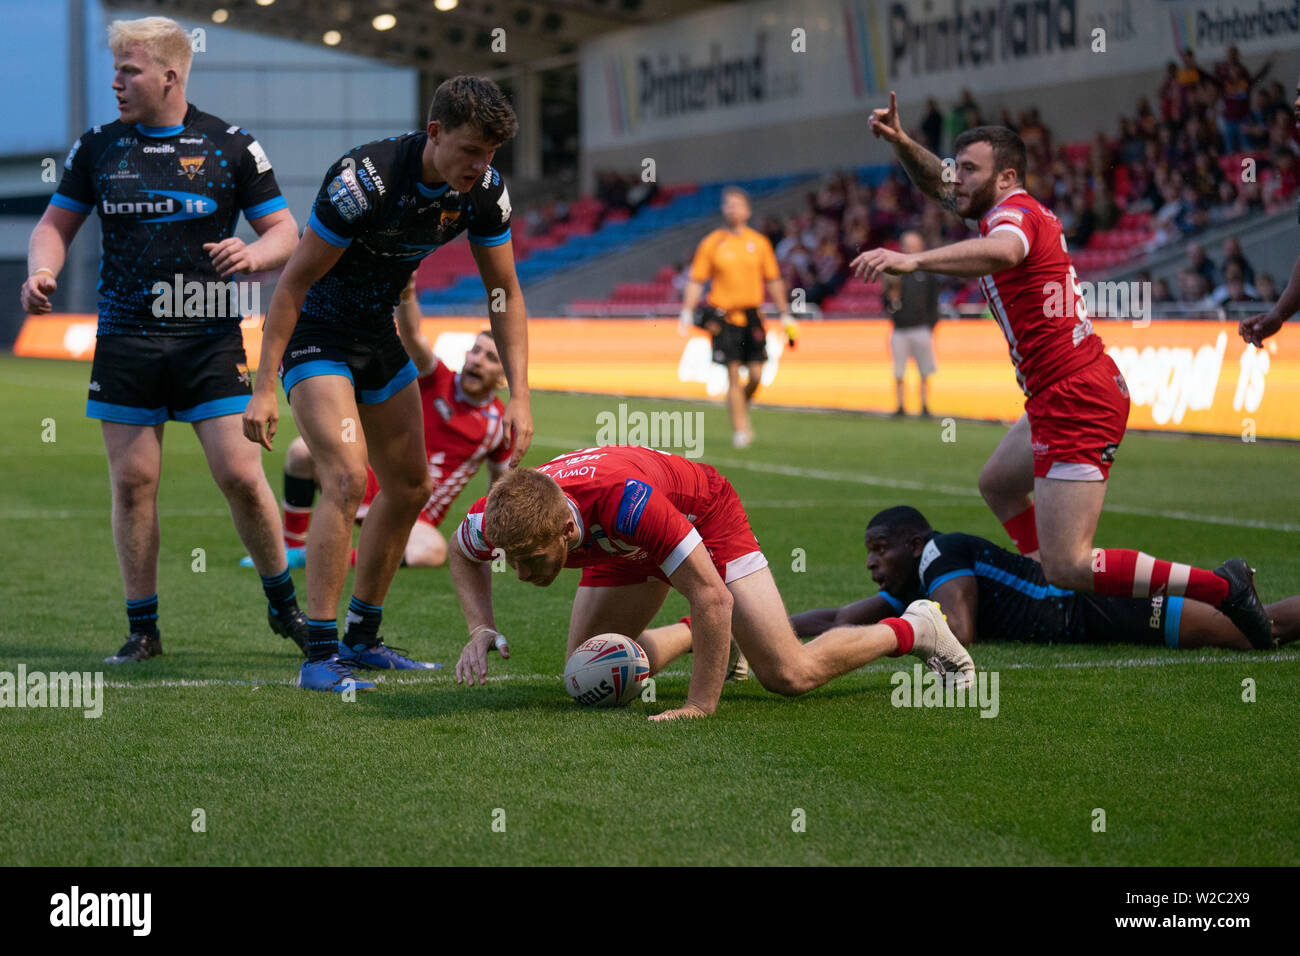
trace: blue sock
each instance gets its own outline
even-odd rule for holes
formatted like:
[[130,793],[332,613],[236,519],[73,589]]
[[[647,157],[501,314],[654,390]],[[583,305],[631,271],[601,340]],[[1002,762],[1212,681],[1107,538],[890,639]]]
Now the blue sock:
[[140,633],[155,637],[158,636],[157,622],[158,616],[158,597],[156,593],[146,598],[126,600],[126,608],[129,624],[130,634]]
[[379,642],[378,629],[381,622],[383,608],[363,601],[353,595],[350,601],[346,622],[343,643],[350,647],[355,647],[359,645],[374,646]]
[[307,652],[307,658],[309,662],[325,660],[337,653],[338,645],[337,619],[321,621],[308,618],[309,630]]
[[269,576],[261,576],[262,585],[268,601],[270,611],[278,617],[290,615],[297,609],[296,591],[287,566],[280,574]]

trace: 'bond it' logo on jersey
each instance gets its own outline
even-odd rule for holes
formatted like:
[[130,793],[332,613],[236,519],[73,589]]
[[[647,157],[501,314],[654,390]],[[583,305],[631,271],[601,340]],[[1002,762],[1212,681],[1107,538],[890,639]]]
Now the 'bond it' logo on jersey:
[[195,177],[203,172],[202,167],[206,157],[202,156],[188,157],[183,156],[178,158],[181,168],[181,175],[185,175],[191,182]]
[[216,201],[207,197],[191,193],[167,190],[144,190],[142,194],[164,198],[145,200],[113,202],[105,200],[101,203],[101,214],[105,216],[130,215],[150,215],[158,217],[139,220],[148,223],[171,222],[201,218],[214,213],[218,207]]
[[616,522],[616,531],[623,535],[631,535],[635,532],[645,507],[653,491],[652,485],[634,479],[626,479],[623,494],[620,502]]

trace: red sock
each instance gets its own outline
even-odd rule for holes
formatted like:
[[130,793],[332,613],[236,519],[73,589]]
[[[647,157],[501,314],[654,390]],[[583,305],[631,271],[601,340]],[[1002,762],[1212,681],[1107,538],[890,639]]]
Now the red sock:
[[904,656],[912,651],[914,643],[914,631],[911,623],[900,617],[883,618],[879,623],[889,626],[895,633],[898,643],[898,649],[886,656],[895,657]]
[[1035,509],[1032,503],[1028,509],[1002,523],[1010,538],[1020,554],[1029,554],[1039,549],[1036,527]]
[[305,546],[307,533],[312,513],[312,507],[298,507],[284,503],[283,508],[284,541],[286,547],[300,547]]
[[1169,596],[1183,596],[1208,603],[1216,607],[1228,596],[1228,582],[1212,571],[1157,559],[1139,551],[1119,549],[1095,549],[1093,555],[1093,589],[1095,593],[1112,596],[1133,597],[1148,597],[1155,594],[1165,594]]
[[352,549],[351,553],[350,562],[350,567],[356,567],[357,553],[356,549]]
[[680,623],[684,623],[689,629],[691,626],[691,620],[689,616],[686,616],[680,619]]

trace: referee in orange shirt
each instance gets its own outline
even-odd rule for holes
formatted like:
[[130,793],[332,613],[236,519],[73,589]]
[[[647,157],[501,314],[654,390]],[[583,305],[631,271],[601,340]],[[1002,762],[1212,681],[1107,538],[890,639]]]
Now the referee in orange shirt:
[[[733,430],[733,443],[738,449],[750,446],[754,436],[747,409],[758,387],[766,354],[766,334],[758,311],[763,302],[764,286],[781,311],[781,319],[793,345],[795,329],[772,245],[764,235],[746,226],[752,213],[748,196],[741,188],[728,187],[722,191],[721,211],[726,227],[714,230],[697,246],[679,320],[685,330],[694,322],[705,281],[711,287],[696,323],[713,335],[713,361],[727,366],[729,379],[728,404]],[[748,367],[748,382],[741,385],[740,365]]]

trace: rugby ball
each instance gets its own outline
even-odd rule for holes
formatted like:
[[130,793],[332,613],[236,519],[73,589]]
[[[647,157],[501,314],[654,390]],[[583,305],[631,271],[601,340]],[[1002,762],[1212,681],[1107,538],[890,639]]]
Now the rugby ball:
[[633,639],[620,634],[608,633],[593,637],[581,644],[568,659],[564,674],[564,685],[570,696],[584,706],[608,707],[625,705],[640,694],[650,670],[646,653]]

